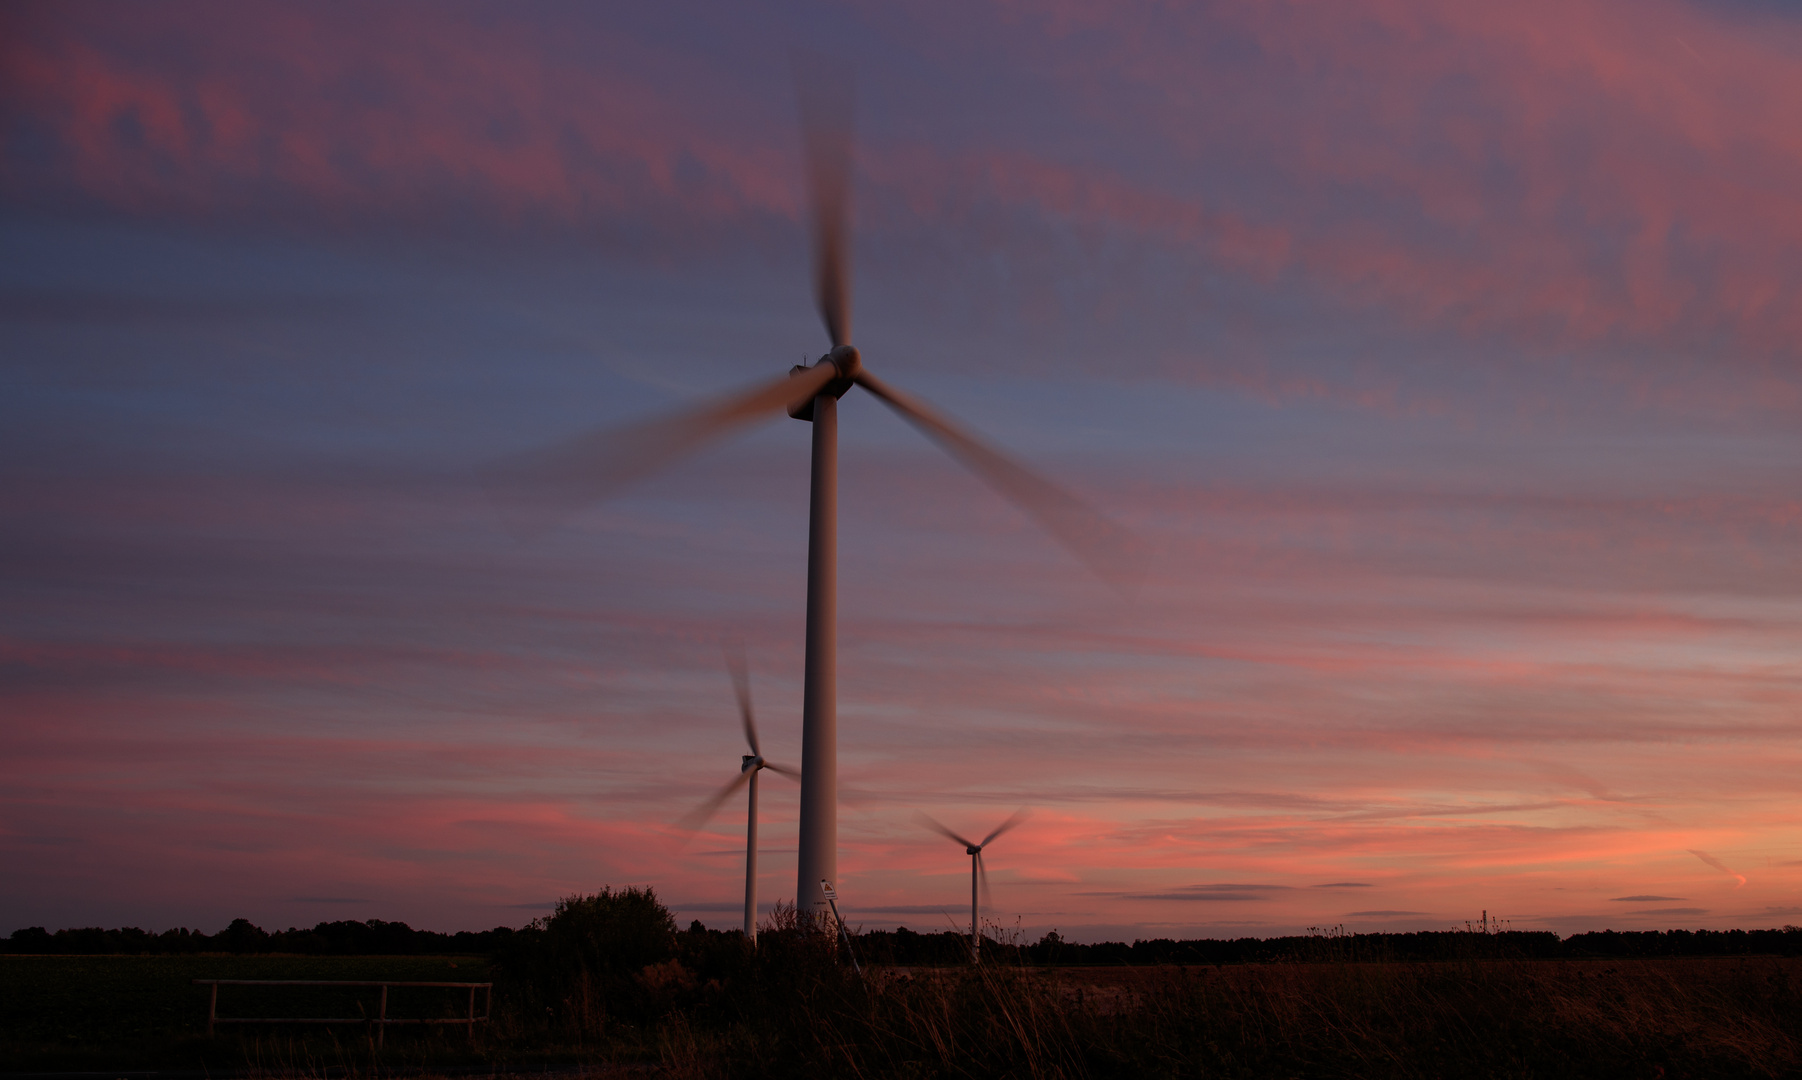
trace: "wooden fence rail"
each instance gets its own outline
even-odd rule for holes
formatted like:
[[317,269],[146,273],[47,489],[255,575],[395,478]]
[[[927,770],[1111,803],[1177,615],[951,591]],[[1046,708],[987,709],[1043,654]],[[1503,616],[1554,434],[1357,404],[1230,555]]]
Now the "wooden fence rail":
[[[215,1024],[279,1023],[286,1024],[373,1024],[377,1028],[377,1048],[384,1046],[386,1026],[398,1024],[444,1025],[449,1024],[466,1025],[469,1037],[473,1041],[475,1023],[489,1021],[492,1008],[492,983],[352,980],[264,980],[194,979],[194,985],[210,985],[208,1036],[213,1037]],[[350,1018],[255,1017],[218,1017],[218,994],[221,985],[235,986],[380,987],[378,1016]],[[467,1017],[434,1019],[390,1018],[386,1015],[389,987],[431,987],[468,989]],[[484,990],[484,1011],[479,1017],[475,1012],[475,998],[477,989]]]

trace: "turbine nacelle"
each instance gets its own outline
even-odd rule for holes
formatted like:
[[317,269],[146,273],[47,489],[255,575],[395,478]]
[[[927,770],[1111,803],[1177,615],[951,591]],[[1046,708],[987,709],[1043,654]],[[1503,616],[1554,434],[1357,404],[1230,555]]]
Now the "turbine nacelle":
[[[791,378],[816,370],[821,366],[830,365],[837,375],[825,384],[817,393],[830,395],[835,399],[842,397],[851,387],[862,370],[859,351],[853,346],[841,343],[825,354],[815,365],[797,365],[789,370]],[[813,397],[789,405],[787,411],[791,418],[811,422]]]
[[766,767],[766,763],[762,757],[757,755],[743,755],[741,761],[741,773],[746,773],[762,769]]

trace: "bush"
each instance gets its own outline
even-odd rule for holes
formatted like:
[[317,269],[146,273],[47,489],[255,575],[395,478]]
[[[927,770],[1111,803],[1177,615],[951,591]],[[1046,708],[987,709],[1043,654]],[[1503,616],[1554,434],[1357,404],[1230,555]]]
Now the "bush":
[[610,1018],[643,1024],[667,1009],[687,983],[686,972],[675,958],[677,933],[673,918],[650,888],[603,889],[592,896],[573,895],[559,901],[553,913],[511,936],[495,956],[497,990],[507,1002],[506,1012],[518,1036],[547,1032],[581,1044],[604,1035]]

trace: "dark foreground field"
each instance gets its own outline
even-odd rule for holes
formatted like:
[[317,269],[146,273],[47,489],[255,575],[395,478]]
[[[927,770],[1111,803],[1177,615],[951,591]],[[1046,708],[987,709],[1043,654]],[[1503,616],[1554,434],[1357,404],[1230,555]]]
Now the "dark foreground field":
[[[631,889],[563,900],[552,915],[520,930],[486,935],[489,956],[259,955],[0,955],[0,1069],[11,1071],[182,1069],[286,1077],[528,1073],[550,1066],[609,1066],[676,1078],[1179,1077],[1539,1078],[1802,1077],[1802,931],[1556,936],[1482,931],[1403,935],[1316,934],[1298,938],[1071,946],[1052,935],[1037,943],[993,942],[973,968],[958,936],[876,932],[854,939],[867,968],[854,970],[847,950],[789,909],[779,911],[751,949],[740,933],[678,928],[651,891]],[[471,1039],[461,1028],[394,1028],[380,1048],[367,1025],[243,1027],[206,1037],[207,992],[193,978],[494,981],[494,1018]],[[226,987],[220,1015],[367,1017],[375,1012],[375,990]],[[423,940],[399,924],[367,923],[271,935],[234,923],[246,949],[292,940],[315,950],[350,949],[363,930],[405,944]],[[147,949],[219,944],[219,938],[88,931],[25,938],[73,947],[115,940]],[[465,990],[401,990],[389,999],[389,1016],[450,1017],[468,1007]]]
[[[220,1029],[220,1038],[206,1039],[208,987],[191,985],[193,979],[250,979],[487,981],[489,961],[481,956],[336,957],[196,955],[82,956],[0,955],[0,1068],[8,1072],[128,1069],[237,1069],[264,1063],[281,1066],[368,1061],[366,1032],[356,1028],[306,1032],[298,1028]],[[220,1015],[355,1016],[376,1014],[375,990],[260,989],[228,987],[221,990]],[[415,1032],[394,1042],[396,1059],[451,1061],[471,1060],[463,1030],[437,1032],[422,1040]],[[453,1000],[454,991],[396,991],[389,1007],[393,1016],[453,1015],[464,1012],[467,998]]]
[[[1801,1076],[1802,959],[1744,957],[1608,961],[1486,960],[1436,963],[1291,963],[1188,967],[1039,969],[1019,967],[876,969],[859,978],[809,941],[765,941],[777,971],[758,961],[710,982],[678,961],[634,973],[635,997],[615,989],[611,1009],[596,978],[552,1006],[508,996],[495,1025],[470,1048],[461,1031],[393,1031],[379,1054],[364,1029],[240,1031],[205,1039],[205,990],[188,985],[192,977],[481,979],[487,967],[470,957],[1,957],[6,1070],[174,1068],[298,1075],[477,1068],[527,1071],[551,1063],[643,1063],[668,1076],[1423,1077],[1754,1077]],[[242,998],[234,1005],[311,1007],[343,1016],[344,1001]]]

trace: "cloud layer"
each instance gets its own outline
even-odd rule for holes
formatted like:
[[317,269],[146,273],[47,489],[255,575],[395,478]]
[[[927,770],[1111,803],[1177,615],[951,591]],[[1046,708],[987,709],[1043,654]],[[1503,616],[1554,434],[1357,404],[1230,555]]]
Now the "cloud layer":
[[[911,815],[982,833],[1023,803],[1039,811],[987,854],[999,919],[1079,936],[1456,926],[1486,910],[1522,928],[1766,924],[1794,906],[1798,614],[1797,379],[1799,23],[1766,7],[1661,3],[1469,8],[1372,0],[1336,8],[945,5],[807,10],[673,7],[635,14],[471,6],[12,6],[0,37],[0,334],[1,846],[10,867],[0,915],[18,925],[385,917],[449,929],[511,921],[571,890],[652,882],[688,916],[730,923],[743,835],[731,809],[685,848],[669,825],[733,773],[740,749],[718,641],[746,639],[771,755],[797,760],[807,430],[787,421],[704,455],[527,543],[510,536],[467,481],[481,462],[775,373],[822,346],[808,306],[790,46],[859,56],[858,329],[872,367],[983,429],[1137,530],[1156,553],[1144,589],[1125,601],[864,395],[846,397],[841,602],[842,891],[874,925],[960,919],[969,864]],[[765,899],[792,893],[793,788],[765,783]]]

